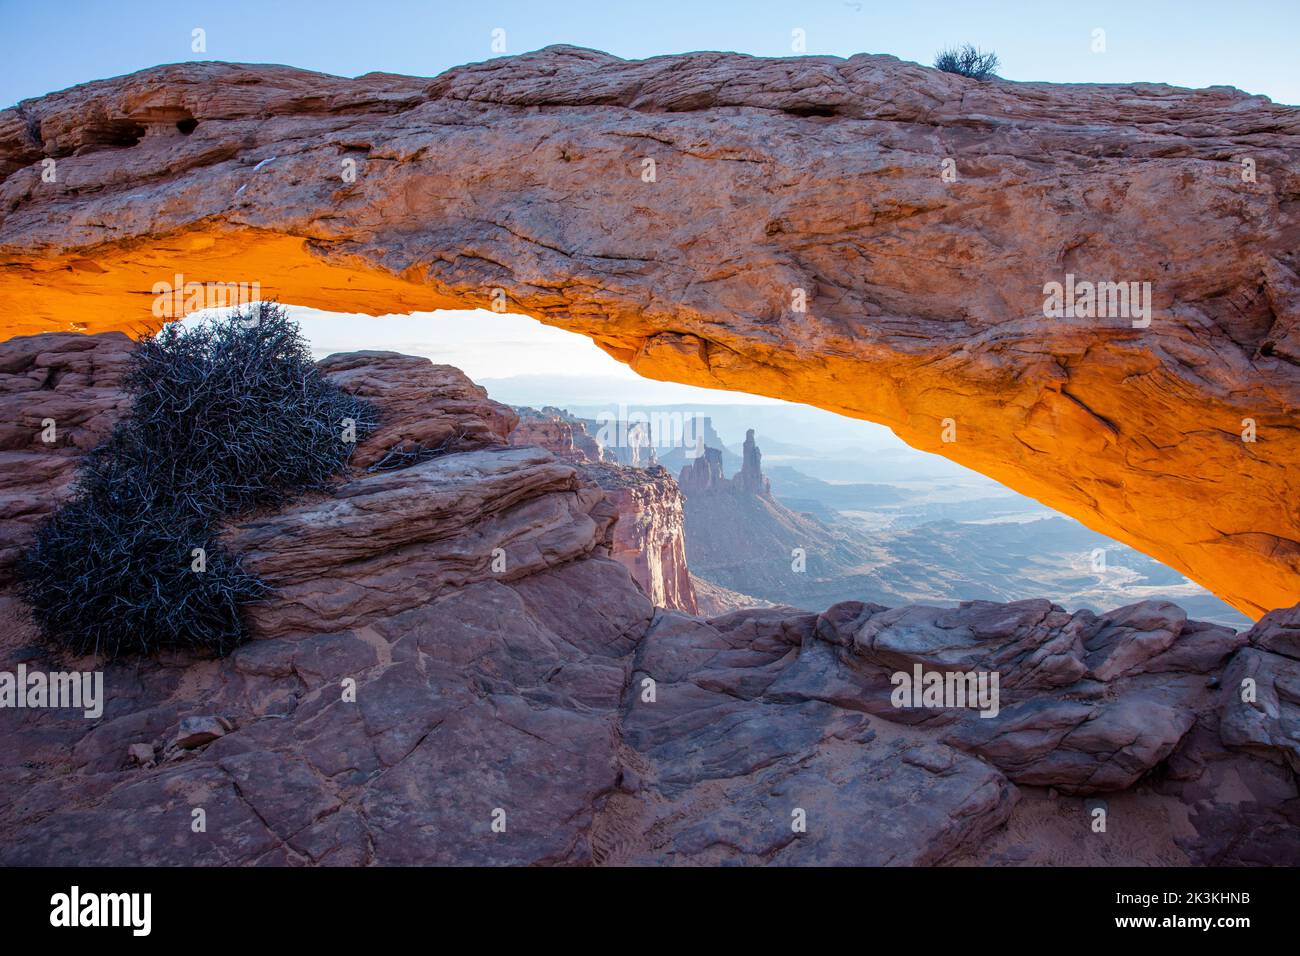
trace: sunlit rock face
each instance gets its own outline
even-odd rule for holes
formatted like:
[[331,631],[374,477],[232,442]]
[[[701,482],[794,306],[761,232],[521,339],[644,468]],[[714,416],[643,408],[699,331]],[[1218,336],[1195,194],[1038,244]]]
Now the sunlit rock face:
[[[353,81],[281,67],[184,63],[70,89],[0,112],[0,331],[153,329],[169,314],[154,305],[212,304],[223,292],[188,283],[240,282],[287,303],[376,314],[442,307],[501,306],[586,335],[645,376],[785,398],[886,424],[910,444],[979,470],[1179,569],[1251,616],[1300,600],[1300,431],[1300,312],[1296,260],[1300,227],[1300,110],[1227,88],[983,83],[874,55],[769,60],[714,52],[630,62],[587,50],[561,47],[454,69],[434,79],[373,74]],[[1088,308],[1084,282],[1135,288],[1134,301]],[[1057,317],[1043,303],[1050,282],[1079,293]]]

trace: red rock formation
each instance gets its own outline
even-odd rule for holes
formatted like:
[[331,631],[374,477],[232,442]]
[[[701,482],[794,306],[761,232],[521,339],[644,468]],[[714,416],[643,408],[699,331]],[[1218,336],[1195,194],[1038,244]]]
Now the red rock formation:
[[255,605],[251,615],[258,634],[269,636],[363,626],[376,619],[428,604],[447,592],[481,580],[513,581],[603,549],[611,519],[600,506],[602,495],[573,465],[556,461],[548,452],[529,448],[496,448],[444,456],[414,466],[366,476],[340,486],[328,502],[308,500],[290,506],[273,515],[237,522],[227,534],[229,548],[243,555],[245,567],[267,580],[277,590],[278,600]]
[[742,468],[733,480],[740,492],[751,495],[767,497],[771,497],[770,482],[763,474],[761,464],[761,450],[756,446],[754,429],[747,429],[742,451]]
[[[380,357],[332,356],[329,372],[373,396],[395,438],[441,420],[427,435],[478,434],[457,451],[389,470],[358,468],[337,490],[231,526],[228,540],[277,590],[254,611],[256,638],[222,661],[177,654],[108,665],[46,658],[10,595],[0,590],[0,671],[102,668],[107,699],[101,719],[85,720],[80,711],[0,707],[0,864],[381,864],[712,863],[925,864],[941,862],[1300,863],[1295,687],[1300,678],[1300,609],[1272,613],[1246,635],[1192,621],[1172,605],[1149,602],[1101,615],[1066,612],[1045,600],[941,608],[840,603],[819,614],[775,608],[737,612],[709,620],[655,608],[621,565],[605,556],[611,530],[606,496],[574,466],[540,449],[499,444],[510,418],[452,369]],[[100,378],[51,339],[0,343],[0,365],[53,387],[5,392],[14,421],[27,422],[53,401],[92,409],[83,439],[113,416]],[[998,672],[1002,684],[998,715],[988,720],[963,707],[896,708],[892,675],[917,666],[936,672]],[[15,449],[61,462],[56,468],[26,467],[28,499],[52,498],[77,445]],[[1083,797],[1099,792],[1123,801],[1107,833],[1076,839],[1088,821]],[[426,376],[441,395],[422,410],[402,384]],[[187,831],[196,804],[208,815],[204,840],[158,838]],[[7,517],[0,530],[5,547],[20,547],[30,523]],[[120,339],[82,341],[112,365]],[[1023,824],[1041,837],[1031,849],[1007,845]],[[804,810],[808,832],[792,838],[792,810]],[[58,382],[35,369],[81,366]],[[506,813],[506,833],[491,831],[497,812]],[[1242,699],[1247,676],[1258,696]]]
[[678,480],[683,493],[688,496],[709,494],[718,491],[731,490],[731,481],[724,476],[722,457],[720,449],[705,446],[703,453],[696,456],[682,469]]
[[585,423],[557,409],[549,408],[542,409],[520,408],[518,423],[508,436],[509,443],[519,445],[533,445],[545,448],[561,458],[582,463],[605,461],[605,454],[599,443],[587,431]]
[[4,580],[35,525],[69,495],[78,458],[107,438],[128,401],[121,387],[132,342],[120,332],[89,336],[67,333],[50,335],[21,336],[0,344],[0,583]]
[[368,469],[394,448],[418,448],[430,451],[454,451],[503,444],[519,418],[510,407],[489,399],[486,390],[470,381],[459,369],[445,365],[433,365],[428,359],[391,352],[364,351],[331,355],[317,364],[326,377],[345,390],[366,397],[383,409],[384,416],[376,431],[357,447],[353,457],[354,466]]
[[[1300,296],[1295,237],[1300,228],[1300,111],[1223,87],[1194,91],[1163,86],[979,82],[876,55],[765,59],[713,52],[629,62],[590,51],[562,47],[458,68],[434,79],[375,74],[351,80],[273,66],[186,63],[77,87],[0,112],[0,329],[4,332],[155,327],[155,283],[244,281],[285,302],[370,314],[489,304],[500,289],[512,309],[588,336],[646,376],[787,398],[887,424],[909,443],[975,468],[1181,570],[1251,616],[1300,599],[1299,431]],[[1151,283],[1151,319],[1047,317],[1045,288],[1078,281]],[[43,180],[43,158],[57,161],[54,182]]]
[[583,464],[583,473],[604,490],[613,522],[610,555],[628,569],[633,579],[655,605],[694,614],[699,610],[686,561],[682,498],[676,482],[664,469],[652,465],[649,469],[613,464],[601,464],[607,453],[587,431],[584,422],[560,410],[550,409],[520,409],[520,422],[509,435],[510,444],[540,446],[560,458]]
[[679,481],[685,497],[684,522],[687,555],[693,574],[722,590],[717,603],[709,601],[707,606],[734,609],[729,594],[758,594],[772,601],[804,608],[825,606],[847,595],[867,597],[859,587],[879,585],[862,576],[869,549],[862,535],[851,528],[834,528],[814,516],[792,510],[771,495],[769,479],[762,473],[761,454],[750,428],[744,442],[741,469],[730,478],[724,477],[721,450],[710,447],[683,468]]
[[610,545],[610,555],[626,567],[634,580],[655,606],[695,614],[699,612],[694,586],[687,564],[682,495],[672,476],[659,466],[642,469],[613,465],[588,465],[583,472],[600,486],[617,516]]

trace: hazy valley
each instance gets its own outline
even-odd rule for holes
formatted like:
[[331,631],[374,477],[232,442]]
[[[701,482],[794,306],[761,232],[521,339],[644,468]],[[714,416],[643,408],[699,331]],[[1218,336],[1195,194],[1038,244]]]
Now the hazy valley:
[[[701,416],[704,445],[718,449],[724,479],[740,471],[745,431],[753,427],[771,496],[684,491],[686,559],[693,577],[765,601],[816,610],[842,600],[862,600],[890,606],[919,603],[947,606],[966,600],[1012,601],[1047,595],[1067,609],[1103,610],[1149,599],[1173,601],[1194,617],[1242,630],[1251,626],[1249,619],[1176,571],[1037,502],[944,459],[906,448],[883,427],[793,405],[705,404],[625,405],[585,401],[563,406],[595,435],[602,424],[640,416],[652,423]],[[491,394],[508,401],[545,392],[589,399],[590,387],[559,376],[486,381]],[[654,459],[676,477],[695,459],[666,435],[653,437]],[[806,570],[792,571],[792,550],[805,550]]]

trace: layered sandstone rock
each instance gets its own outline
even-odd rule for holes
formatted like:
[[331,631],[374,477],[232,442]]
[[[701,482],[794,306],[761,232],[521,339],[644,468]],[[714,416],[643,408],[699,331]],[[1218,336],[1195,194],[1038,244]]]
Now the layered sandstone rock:
[[[909,443],[977,469],[1179,569],[1252,616],[1300,599],[1300,517],[1295,510],[1300,348],[1296,235],[1300,228],[1300,111],[1228,88],[979,82],[879,56],[764,59],[712,52],[628,62],[594,51],[557,47],[454,69],[434,79],[375,74],[350,80],[280,67],[201,63],[166,66],[53,94],[0,113],[0,279],[4,332],[156,327],[155,294],[193,282],[254,282],[280,301],[369,314],[490,304],[501,290],[512,309],[588,336],[646,376],[787,398],[887,424]],[[1152,315],[1044,318],[1044,286],[1090,282],[1150,283]]]
[[428,359],[391,352],[364,351],[330,355],[317,364],[324,376],[344,390],[365,397],[382,409],[382,419],[374,432],[358,445],[351,462],[356,467],[372,469],[388,467],[396,458],[385,458],[395,450],[416,455],[464,450],[504,444],[519,418],[512,408],[489,399],[486,390],[472,382],[456,367],[432,364]]
[[582,463],[598,463],[607,459],[604,450],[596,439],[588,433],[585,423],[560,409],[549,407],[538,410],[525,407],[516,409],[520,420],[508,437],[509,443],[519,445],[535,445],[547,449],[558,457]]
[[455,453],[342,484],[329,498],[298,502],[275,514],[237,522],[226,536],[228,547],[244,556],[244,566],[275,587],[277,599],[256,605],[251,616],[258,634],[310,633],[341,626],[361,627],[380,617],[428,604],[444,594],[483,579],[516,580],[592,553],[605,542],[609,525],[618,517],[602,509],[602,494],[573,467],[538,449],[511,448]]
[[[334,490],[231,525],[227,540],[276,590],[252,609],[256,638],[222,661],[175,653],[140,661],[53,660],[39,644],[10,594],[0,591],[0,670],[102,669],[107,700],[98,720],[69,709],[0,709],[0,864],[351,864],[1135,862],[1300,863],[1300,801],[1297,797],[1297,611],[1271,614],[1248,635],[1190,620],[1173,605],[1149,602],[1101,615],[1067,612],[1045,600],[939,608],[842,603],[816,614],[785,608],[747,609],[707,620],[654,606],[622,565],[608,557],[614,508],[582,468],[539,449],[499,441],[513,420],[454,369],[386,356],[332,356],[328,373],[371,396],[398,446],[464,433],[462,447],[359,465]],[[996,717],[961,706],[895,707],[894,675],[917,668],[936,673],[998,672],[1001,684]],[[112,417],[103,382],[82,364],[56,399]],[[0,346],[0,363],[50,385],[30,355],[60,355],[58,338]],[[8,392],[20,422],[49,403],[58,385]],[[47,478],[36,466],[26,470],[30,497],[58,494],[62,465]],[[1101,793],[1111,808],[1106,834],[1092,832],[1089,799]],[[119,339],[80,338],[112,366]],[[426,408],[401,384],[415,377],[433,389]],[[64,462],[76,454],[72,446],[26,450]],[[9,521],[2,534],[20,548],[24,525]],[[1031,853],[1013,839],[1026,826],[1037,836]],[[205,810],[206,833],[191,830],[194,808]]]
[[613,465],[587,465],[582,471],[604,491],[608,505],[616,515],[609,547],[611,556],[627,568],[633,579],[656,606],[696,614],[699,610],[687,559],[682,496],[677,483],[667,471],[658,466],[642,469]]
[[16,337],[0,344],[0,583],[4,582],[37,523],[70,496],[78,458],[107,438],[129,402],[121,385],[128,366],[131,341],[119,332],[92,336],[69,333]]
[[579,463],[584,475],[603,489],[606,501],[601,510],[612,518],[612,536],[607,543],[612,557],[627,568],[635,582],[656,606],[696,614],[699,610],[690,573],[687,567],[682,495],[671,475],[659,466],[643,468],[606,462],[607,457],[617,461],[619,456],[610,454],[588,433],[585,422],[557,408],[520,409],[519,423],[509,434],[510,444],[542,447],[562,459]]

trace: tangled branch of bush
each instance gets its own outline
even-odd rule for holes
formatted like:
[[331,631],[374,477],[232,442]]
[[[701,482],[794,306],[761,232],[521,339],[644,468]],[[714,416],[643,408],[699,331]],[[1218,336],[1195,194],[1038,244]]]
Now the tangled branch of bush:
[[382,458],[370,465],[366,470],[371,473],[405,468],[452,453],[463,447],[462,444],[468,436],[468,429],[461,428],[456,430],[436,446],[427,446],[419,442],[400,442],[389,449]]
[[959,48],[949,48],[942,51],[937,55],[934,66],[941,70],[979,80],[983,80],[993,76],[999,65],[998,58],[994,52],[983,53],[969,43]]
[[126,385],[134,400],[131,410],[107,441],[83,460],[74,498],[43,522],[19,566],[20,590],[45,641],[78,654],[97,653],[112,657],[180,645],[225,654],[249,636],[243,606],[267,593],[267,588],[219,544],[216,526],[225,519],[253,509],[278,505],[305,491],[324,490],[346,465],[355,446],[345,422],[352,421],[357,441],[375,427],[372,408],[321,378],[295,325],[278,305],[260,302],[221,320],[186,329],[172,324],[137,346]]

